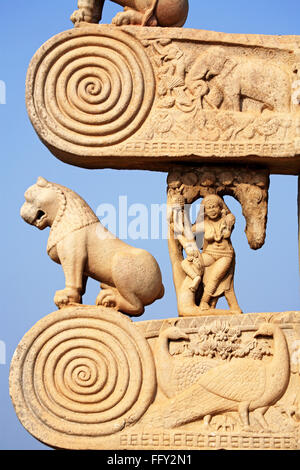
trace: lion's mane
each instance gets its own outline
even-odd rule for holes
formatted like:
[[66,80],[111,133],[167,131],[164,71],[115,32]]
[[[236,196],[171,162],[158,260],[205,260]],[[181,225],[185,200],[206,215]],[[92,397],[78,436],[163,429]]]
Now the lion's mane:
[[52,225],[49,236],[47,246],[47,250],[48,254],[58,243],[71,233],[84,227],[92,224],[99,223],[99,220],[92,210],[80,196],[68,188],[58,184],[45,181],[41,183],[37,183],[37,186],[53,189],[57,195],[57,200],[59,205],[56,217]]

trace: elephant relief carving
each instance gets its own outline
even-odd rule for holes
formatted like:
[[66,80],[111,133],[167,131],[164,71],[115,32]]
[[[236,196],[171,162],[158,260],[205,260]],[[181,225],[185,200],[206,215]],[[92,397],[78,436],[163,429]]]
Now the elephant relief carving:
[[266,109],[279,112],[289,112],[291,105],[291,81],[287,72],[281,67],[273,63],[267,63],[261,59],[237,58],[229,56],[224,48],[216,46],[208,49],[195,61],[187,75],[186,82],[188,90],[195,96],[199,98],[204,109],[221,109],[235,111],[257,111],[261,112]]
[[[157,26],[172,27],[178,27],[183,26],[187,18],[189,6],[187,0],[114,0],[112,1],[124,7],[124,11],[117,14],[112,22],[117,26],[128,25]],[[78,27],[82,22],[93,23],[97,23],[101,20],[103,7],[105,0],[78,0],[78,8],[71,17],[71,21]]]

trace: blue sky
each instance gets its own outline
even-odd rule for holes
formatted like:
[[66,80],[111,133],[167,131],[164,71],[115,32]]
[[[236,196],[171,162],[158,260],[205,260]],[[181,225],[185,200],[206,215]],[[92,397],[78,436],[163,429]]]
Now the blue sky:
[[[25,189],[40,175],[71,188],[80,194],[95,210],[102,202],[117,205],[119,196],[127,196],[128,204],[141,203],[150,208],[150,204],[161,204],[165,202],[166,192],[166,174],[137,171],[87,170],[66,165],[54,158],[38,139],[27,117],[24,95],[26,71],[31,58],[37,49],[52,36],[73,26],[68,18],[76,7],[76,1],[53,0],[48,2],[33,0],[26,2],[19,0],[12,2],[1,0],[0,57],[0,79],[6,83],[6,105],[0,104],[1,170],[1,211],[2,215],[1,246],[1,309],[0,340],[6,344],[6,365],[0,365],[0,449],[41,449],[46,448],[27,433],[18,421],[9,398],[8,387],[9,364],[14,351],[24,334],[42,317],[55,310],[53,299],[55,290],[65,287],[62,269],[50,260],[46,253],[48,231],[41,232],[25,224],[19,215]],[[245,224],[239,204],[231,198],[225,200],[238,220],[232,239],[237,255],[235,286],[238,299],[244,312],[275,312],[299,309],[299,280],[297,230],[297,178],[293,176],[277,176],[271,176],[269,211],[266,245],[256,253],[249,248],[244,232]],[[255,0],[243,2],[237,0],[206,2],[190,0],[190,12],[186,27],[236,33],[289,34],[299,34],[299,21],[300,7],[299,0]],[[141,320],[177,317],[176,300],[166,240],[137,240],[133,244],[146,249],[154,255],[160,264],[166,289],[165,297],[148,308]],[[120,7],[107,0],[102,22],[109,23]],[[90,281],[84,302],[93,304],[98,292],[98,283]]]

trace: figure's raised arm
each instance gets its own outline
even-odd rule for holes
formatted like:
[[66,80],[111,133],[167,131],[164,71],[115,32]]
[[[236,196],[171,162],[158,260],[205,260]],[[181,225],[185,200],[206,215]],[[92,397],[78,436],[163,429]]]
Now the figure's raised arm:
[[226,215],[225,219],[226,223],[227,226],[231,233],[233,229],[235,224],[236,219],[234,215],[230,212],[230,213]]

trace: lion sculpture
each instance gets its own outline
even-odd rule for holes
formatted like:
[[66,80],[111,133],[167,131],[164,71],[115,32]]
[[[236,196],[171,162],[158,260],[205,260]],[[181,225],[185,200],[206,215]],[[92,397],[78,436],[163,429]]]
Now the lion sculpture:
[[55,304],[60,308],[82,302],[82,297],[85,292],[88,276],[98,281],[102,289],[97,297],[96,304],[116,309],[131,316],[140,316],[144,311],[144,307],[163,297],[164,291],[160,269],[154,257],[145,250],[135,248],[130,246],[116,237],[105,228],[91,209],[81,197],[71,190],[61,185],[49,182],[43,178],[39,177],[36,183],[25,192],[25,202],[21,209],[21,217],[28,223],[42,230],[49,226],[51,228],[47,246],[47,251],[51,259],[57,263],[61,264],[65,275],[65,288],[56,292],[54,299]]
[[[189,9],[188,0],[111,0],[124,7],[124,11],[117,14],[112,22],[117,26],[128,25],[156,26],[171,27],[178,27],[183,26],[187,18]],[[78,0],[78,9],[71,15],[71,21],[78,27],[82,22],[89,23],[97,23],[101,20],[104,3],[105,0]]]

